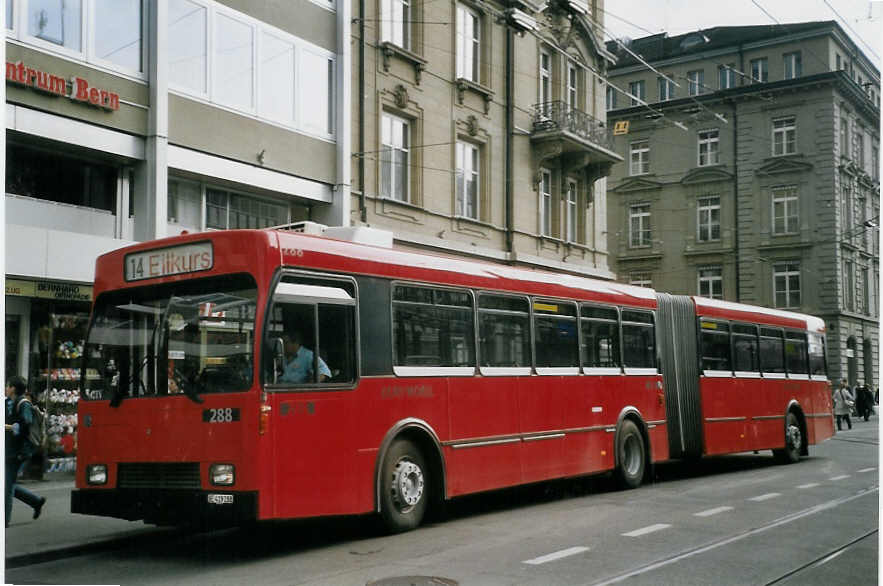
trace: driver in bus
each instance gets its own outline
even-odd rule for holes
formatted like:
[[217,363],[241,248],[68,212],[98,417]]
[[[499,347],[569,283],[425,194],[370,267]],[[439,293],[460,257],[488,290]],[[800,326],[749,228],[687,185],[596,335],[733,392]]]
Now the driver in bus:
[[[291,334],[283,333],[282,338],[284,344],[285,358],[284,371],[278,379],[279,382],[300,383],[313,382],[314,351],[308,349],[302,345],[302,334],[297,331]],[[324,382],[332,376],[328,367],[321,357],[318,357],[318,382]]]

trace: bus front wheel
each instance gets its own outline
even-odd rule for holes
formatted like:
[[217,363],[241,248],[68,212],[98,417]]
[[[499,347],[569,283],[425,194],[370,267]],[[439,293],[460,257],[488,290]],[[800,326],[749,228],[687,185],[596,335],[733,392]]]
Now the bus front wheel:
[[624,420],[616,439],[616,449],[617,461],[616,476],[617,482],[621,488],[630,489],[639,487],[642,482],[645,470],[645,447],[643,439],[638,428],[632,420]]
[[429,497],[428,491],[430,486],[427,470],[426,461],[418,447],[411,441],[404,439],[397,439],[391,445],[384,459],[381,471],[381,504],[381,515],[385,526],[392,534],[415,529],[421,522],[425,514]]

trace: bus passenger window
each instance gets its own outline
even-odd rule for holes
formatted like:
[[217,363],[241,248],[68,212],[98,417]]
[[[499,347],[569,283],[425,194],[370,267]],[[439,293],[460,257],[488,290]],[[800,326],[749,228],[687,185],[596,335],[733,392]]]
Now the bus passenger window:
[[784,353],[782,334],[781,330],[770,328],[761,328],[760,333],[760,357],[761,371],[764,373],[770,373],[777,374],[785,372]]
[[742,324],[732,324],[732,330],[733,352],[733,367],[736,372],[749,372],[758,373],[760,370],[758,352],[758,344],[756,327],[752,325]]
[[801,332],[787,332],[785,336],[785,357],[787,370],[789,374],[808,374],[807,344],[805,334]]
[[479,339],[480,365],[487,367],[531,367],[530,344],[529,304],[526,298],[482,294],[479,298]]
[[534,314],[536,367],[579,367],[578,356],[576,310],[574,304],[568,302],[547,300],[534,300],[533,306]]
[[727,372],[731,371],[729,329],[729,325],[724,322],[707,320],[703,319],[700,323],[701,339],[701,363],[703,371],[720,371]]
[[628,368],[645,368],[656,369],[655,333],[653,313],[648,311],[628,310],[623,309],[621,314],[622,326],[622,341],[624,366]]
[[581,330],[582,334],[581,347],[583,366],[587,368],[619,368],[620,360],[618,317],[617,310],[612,307],[603,307],[584,305],[581,309]]
[[395,366],[460,367],[475,366],[475,353],[472,296],[466,291],[397,285],[393,294],[393,341]]
[[287,385],[348,383],[354,381],[356,368],[355,301],[351,293],[352,284],[344,284],[350,291],[338,286],[319,286],[297,282],[283,281],[278,285],[273,297],[274,302],[270,311],[265,339],[265,381],[270,384]]
[[827,377],[827,373],[825,355],[825,339],[823,335],[817,334],[809,334],[808,339],[808,349],[810,374],[816,376],[822,376]]

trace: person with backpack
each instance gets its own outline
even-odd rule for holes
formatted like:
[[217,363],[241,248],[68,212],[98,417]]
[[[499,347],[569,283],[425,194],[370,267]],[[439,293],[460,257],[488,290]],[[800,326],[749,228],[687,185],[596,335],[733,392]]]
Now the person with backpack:
[[12,498],[17,498],[33,508],[33,520],[38,518],[46,501],[46,497],[41,497],[16,483],[18,475],[41,444],[40,437],[42,433],[41,422],[37,409],[26,395],[27,383],[22,376],[12,376],[6,386],[5,455],[6,482],[5,487],[5,524],[9,527],[12,510]]

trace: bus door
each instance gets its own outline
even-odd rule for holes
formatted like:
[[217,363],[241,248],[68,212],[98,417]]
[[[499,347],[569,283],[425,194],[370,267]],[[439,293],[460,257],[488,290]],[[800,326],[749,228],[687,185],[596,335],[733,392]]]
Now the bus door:
[[344,488],[351,486],[358,418],[352,397],[357,373],[357,347],[356,285],[352,279],[327,279],[297,274],[285,274],[275,288],[264,334],[264,379],[271,409],[269,426],[272,437],[272,454],[275,501],[273,515],[283,517],[337,514],[351,510],[348,500],[355,498],[355,491]]

